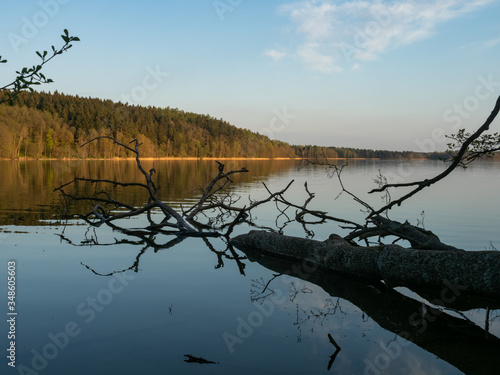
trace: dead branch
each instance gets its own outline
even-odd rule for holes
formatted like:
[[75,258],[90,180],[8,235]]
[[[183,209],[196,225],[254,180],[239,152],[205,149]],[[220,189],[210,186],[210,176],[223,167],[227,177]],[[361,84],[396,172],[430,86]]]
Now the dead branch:
[[[218,193],[224,190],[227,184],[233,182],[230,178],[231,175],[239,173],[245,173],[249,171],[244,167],[239,170],[234,171],[224,172],[225,165],[218,161],[214,161],[218,164],[218,173],[204,190],[202,196],[197,203],[183,213],[187,220],[192,221],[200,212],[220,207],[226,210],[238,210],[238,209],[224,203],[225,199],[218,201],[216,198]],[[223,183],[217,187],[217,183],[223,179]],[[211,204],[205,205],[206,201],[212,202]],[[225,198],[231,198],[227,194]]]
[[489,130],[491,124],[498,114],[500,110],[500,97],[499,97],[491,113],[483,125],[479,128],[463,142],[452,162],[443,172],[432,178],[414,182],[404,183],[385,184],[378,188],[372,190],[368,193],[382,192],[391,187],[411,187],[416,186],[414,189],[402,197],[387,204],[378,210],[374,210],[368,215],[368,219],[372,217],[380,214],[396,205],[399,206],[406,200],[425,188],[430,186],[438,182],[450,174],[463,160],[470,145],[482,135],[485,131]]
[[[59,191],[64,197],[75,201],[80,200],[87,201],[94,206],[92,210],[86,214],[80,216],[83,220],[92,225],[98,226],[104,224],[111,226],[115,229],[118,228],[110,223],[114,221],[148,213],[148,218],[151,222],[150,212],[155,209],[159,209],[164,215],[166,219],[154,229],[159,230],[163,227],[177,228],[177,234],[190,235],[199,235],[199,232],[194,229],[180,214],[167,204],[159,199],[157,195],[159,189],[153,180],[153,176],[155,172],[154,166],[148,173],[143,167],[141,163],[139,149],[140,144],[137,139],[129,143],[136,145],[133,148],[124,144],[109,136],[99,136],[83,144],[81,147],[100,139],[107,139],[131,152],[135,155],[136,165],[144,177],[146,183],[112,181],[105,179],[77,178],[56,188],[55,191]],[[97,191],[99,184],[104,184],[123,187],[139,187],[145,189],[148,193],[148,202],[146,206],[142,207],[134,207],[129,204],[115,200],[104,190]],[[84,196],[76,196],[65,192],[65,188],[77,182],[83,182],[95,186],[95,190],[93,194],[88,194]],[[115,213],[118,208],[125,208],[129,211],[117,213]],[[170,219],[174,219],[175,223],[169,222]]]
[[459,251],[463,251],[462,249],[458,249],[450,245],[445,244],[440,241],[437,235],[427,230],[413,226],[407,220],[404,224],[379,216],[375,216],[372,221],[382,230],[388,234],[385,235],[392,235],[405,240],[409,241],[412,248],[422,250],[436,250]]

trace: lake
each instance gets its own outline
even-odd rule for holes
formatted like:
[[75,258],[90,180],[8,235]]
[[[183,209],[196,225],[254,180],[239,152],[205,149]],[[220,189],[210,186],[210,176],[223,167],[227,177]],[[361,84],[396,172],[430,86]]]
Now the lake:
[[[500,342],[500,310],[486,310],[480,307],[464,311],[429,304],[407,288],[389,289],[382,283],[367,284],[355,278],[316,270],[301,275],[294,264],[240,252],[218,238],[190,238],[172,243],[172,236],[156,236],[151,247],[104,227],[90,229],[80,220],[61,220],[64,204],[54,188],[77,177],[107,178],[123,181],[141,181],[133,161],[0,161],[0,273],[2,281],[0,301],[8,310],[7,280],[8,262],[15,262],[16,288],[15,323],[2,324],[2,353],[9,352],[8,329],[15,329],[15,369],[8,366],[9,359],[3,355],[2,374],[244,374],[498,374]],[[481,162],[454,173],[390,212],[390,218],[431,229],[445,243],[469,250],[482,250],[500,247],[500,214],[497,197],[500,185],[500,162]],[[249,161],[225,161],[227,170],[246,167],[250,172],[234,176],[232,187],[242,206],[268,195],[263,183],[274,192],[295,180],[285,197],[301,206],[308,197],[303,184],[316,196],[307,207],[362,223],[362,207],[341,190],[339,183],[321,165],[309,165],[299,160]],[[433,177],[446,167],[440,161],[388,161],[362,160],[350,161],[341,174],[345,187],[373,206],[382,206],[382,196],[368,194],[379,171],[394,183]],[[201,194],[201,190],[218,171],[214,161],[162,161],[155,161],[161,198],[177,209],[190,206]],[[256,210],[253,221],[260,227],[279,228],[286,234],[323,240],[333,233],[344,235],[349,232],[334,223],[306,226],[288,222],[272,202]],[[148,200],[138,188],[126,191],[116,188],[110,191],[121,199],[139,205]],[[144,217],[127,221],[129,227],[145,226]],[[460,291],[450,285],[443,291],[460,298]],[[248,232],[250,225],[237,226],[234,234]],[[83,204],[70,207],[73,212],[87,209]],[[329,334],[340,348],[339,352],[330,341]],[[148,170],[153,161],[143,161]],[[284,211],[293,219],[294,210]],[[391,191],[393,199],[402,193]],[[484,331],[487,319],[489,335]]]

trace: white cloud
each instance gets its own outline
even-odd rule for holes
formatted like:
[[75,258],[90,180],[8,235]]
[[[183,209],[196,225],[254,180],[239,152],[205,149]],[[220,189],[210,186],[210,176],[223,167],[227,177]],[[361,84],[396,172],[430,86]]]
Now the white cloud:
[[500,45],[500,37],[498,38],[474,42],[472,42],[468,44],[463,45],[462,48],[467,49],[474,48],[478,48],[484,50],[486,50],[494,48]]
[[286,56],[286,53],[284,52],[272,49],[271,49],[264,51],[264,55],[268,56],[269,57],[275,61],[279,61],[280,60]]
[[[342,70],[342,65],[351,65],[359,61],[373,60],[386,51],[431,37],[439,24],[464,15],[490,3],[495,0],[476,0],[472,1],[460,0],[404,0],[398,1],[380,0],[370,1],[354,0],[341,2],[330,0],[304,0],[304,1],[283,5],[280,9],[291,21],[301,41],[295,49],[295,55],[309,68],[322,72],[334,72]],[[278,60],[285,56],[277,53]]]
[[337,72],[342,71],[342,68],[336,65],[333,57],[326,54],[322,53],[320,49],[322,47],[317,43],[306,43],[300,46],[299,46],[296,52],[299,57],[304,63],[308,65],[314,70],[326,73]]
[[489,40],[484,42],[483,43],[484,48],[489,49],[493,48],[500,44],[500,38],[496,38],[496,39]]

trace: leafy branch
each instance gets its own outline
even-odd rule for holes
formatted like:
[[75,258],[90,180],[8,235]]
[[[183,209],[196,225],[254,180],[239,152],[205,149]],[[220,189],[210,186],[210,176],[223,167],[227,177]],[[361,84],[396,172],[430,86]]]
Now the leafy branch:
[[[45,84],[53,83],[52,79],[48,78],[41,72],[45,64],[49,62],[58,55],[60,55],[70,49],[74,45],[71,43],[81,41],[78,37],[70,35],[66,28],[61,36],[61,37],[65,43],[59,48],[52,46],[52,52],[44,51],[43,52],[37,51],[35,52],[42,61],[37,65],[35,65],[30,68],[24,67],[20,70],[16,72],[17,76],[12,82],[0,88],[3,95],[0,99],[0,104],[8,102],[12,106],[15,99],[22,91],[28,90],[32,92],[34,86]],[[7,63],[7,60],[0,57],[0,63]]]
[[[468,164],[479,158],[484,156],[488,157],[492,157],[496,151],[500,151],[500,133],[497,132],[493,134],[485,134],[471,142],[465,153],[459,162],[459,166],[466,168]],[[454,161],[457,157],[457,150],[467,139],[471,137],[471,133],[466,133],[464,129],[460,129],[458,133],[446,137],[455,142],[448,143],[448,148],[447,152]]]

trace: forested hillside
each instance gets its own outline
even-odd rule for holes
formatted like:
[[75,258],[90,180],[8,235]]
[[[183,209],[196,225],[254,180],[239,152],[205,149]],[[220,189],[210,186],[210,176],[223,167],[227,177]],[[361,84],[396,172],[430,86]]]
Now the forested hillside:
[[109,158],[130,156],[122,149],[107,141],[99,141],[83,147],[78,146],[97,136],[111,136],[125,143],[137,137],[142,144],[141,152],[144,157],[308,157],[343,157],[396,158],[423,157],[419,154],[342,148],[309,146],[292,146],[287,143],[270,139],[265,136],[232,125],[223,120],[209,116],[186,112],[179,109],[133,106],[106,100],[86,98],[55,93],[25,92],[19,96],[14,106],[0,105],[0,158],[15,158],[24,157],[41,158],[45,157],[62,158]]

